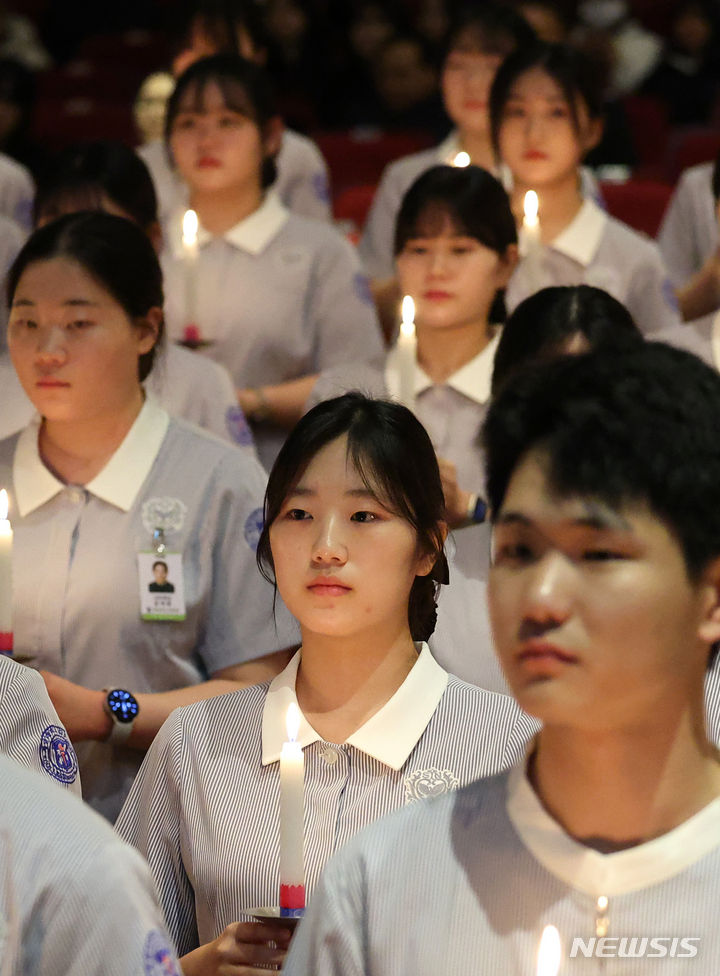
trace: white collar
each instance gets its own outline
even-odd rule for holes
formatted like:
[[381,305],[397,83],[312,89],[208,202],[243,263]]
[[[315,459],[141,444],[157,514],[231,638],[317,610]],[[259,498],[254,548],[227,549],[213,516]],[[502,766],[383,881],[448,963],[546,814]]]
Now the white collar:
[[[237,248],[255,255],[261,253],[284,225],[291,213],[284,205],[275,191],[270,190],[265,193],[263,201],[258,208],[223,234],[222,238]],[[175,212],[170,222],[170,245],[175,258],[182,258],[184,254],[182,242],[182,218],[185,210]],[[203,246],[212,240],[213,236],[203,226],[198,227],[198,245]]]
[[[147,397],[138,416],[121,444],[98,475],[84,486],[88,492],[124,511],[130,509],[154,462],[168,428],[169,416],[155,401]],[[23,517],[44,504],[64,489],[66,485],[52,474],[41,460],[38,448],[38,440],[41,418],[37,416],[20,434],[16,447],[13,466],[14,489],[19,514]]]
[[608,221],[608,215],[590,197],[585,197],[579,211],[569,225],[551,242],[550,247],[576,261],[584,267],[588,266],[594,257]]
[[[435,384],[422,368],[416,363],[414,382],[414,393],[416,397],[426,390],[436,386],[449,386],[480,405],[486,404],[490,398],[492,373],[496,349],[499,341],[501,329],[498,329],[492,339],[482,351],[441,383]],[[389,394],[397,398],[399,394],[399,373],[397,365],[398,354],[396,345],[387,354],[385,368],[385,382]]]
[[460,151],[459,134],[457,130],[452,130],[448,135],[436,148],[436,156],[439,164],[443,164],[452,165],[456,155]]
[[568,835],[543,807],[526,777],[526,761],[513,767],[508,778],[507,811],[510,819],[525,845],[539,862],[554,875],[574,888],[594,897],[621,895],[660,883],[684,871],[718,846],[720,841],[720,797],[714,800],[692,817],[662,836],[629,849],[606,855],[583,845]]
[[[435,711],[447,685],[449,676],[433,658],[427,644],[418,644],[419,654],[418,659],[402,684],[386,704],[346,740],[346,744],[351,745],[395,770],[400,769],[424,732]],[[283,742],[286,738],[285,727],[287,707],[292,703],[297,704],[295,685],[302,650],[295,654],[286,668],[271,683],[264,703],[262,730],[262,764],[266,765],[279,760]],[[301,714],[298,742],[304,748],[322,739]]]

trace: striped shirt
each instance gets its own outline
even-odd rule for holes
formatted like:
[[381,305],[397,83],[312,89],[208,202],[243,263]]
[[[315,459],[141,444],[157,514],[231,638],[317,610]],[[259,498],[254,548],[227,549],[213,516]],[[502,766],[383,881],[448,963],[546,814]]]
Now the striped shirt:
[[6,656],[0,656],[0,752],[20,764],[50,777],[68,790],[81,795],[80,777],[75,752],[52,704],[43,681],[37,672],[17,663]]
[[547,814],[518,766],[508,773],[473,784],[451,796],[398,813],[363,831],[330,863],[289,951],[284,971],[289,976],[357,976],[361,974],[431,976],[447,973],[534,973],[541,930],[550,923],[559,929],[562,947],[562,975],[602,973],[606,976],[682,976],[716,976],[720,968],[720,935],[717,924],[716,898],[720,882],[720,798],[663,837],[613,854],[602,854],[575,841]]
[[[135,845],[150,862],[170,930],[181,955],[217,937],[230,922],[243,918],[249,907],[277,905],[279,890],[279,761],[288,703],[295,701],[295,680],[299,659],[297,654],[284,672],[271,682],[176,710],[166,722],[150,750],[116,825],[121,835]],[[392,698],[341,746],[323,741],[303,718],[299,735],[305,762],[305,858],[307,887],[312,890],[327,859],[363,826],[408,802],[443,792],[509,765],[519,755],[535,727],[510,698],[477,689],[442,671],[425,646],[407,678]]]
[[38,776],[0,756],[0,914],[0,974],[7,976],[179,976],[180,970],[164,926],[148,871],[138,854],[119,840],[107,823],[75,797],[64,795]]

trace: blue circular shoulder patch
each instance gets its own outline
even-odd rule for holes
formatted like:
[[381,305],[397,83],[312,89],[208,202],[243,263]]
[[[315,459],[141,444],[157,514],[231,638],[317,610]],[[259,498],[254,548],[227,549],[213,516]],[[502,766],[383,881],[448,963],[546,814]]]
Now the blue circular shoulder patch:
[[243,411],[239,406],[229,406],[226,412],[225,418],[226,428],[233,441],[241,446],[251,446],[253,443],[253,435],[251,429]]
[[167,938],[160,929],[150,930],[146,938],[143,951],[144,973],[148,976],[181,976],[180,970],[176,964],[175,956]]
[[354,285],[355,293],[364,304],[371,305],[375,304],[373,298],[368,279],[365,274],[359,272],[354,275]]
[[63,726],[49,725],[42,733],[39,749],[39,754],[42,768],[51,776],[65,785],[69,785],[75,782],[78,770],[78,763],[75,751]]
[[312,177],[312,184],[314,192],[317,198],[323,202],[328,203],[330,202],[330,193],[328,181],[326,174],[322,171],[316,171]]
[[251,512],[246,521],[244,527],[244,536],[247,543],[252,550],[256,551],[263,528],[264,524],[262,508],[257,508]]

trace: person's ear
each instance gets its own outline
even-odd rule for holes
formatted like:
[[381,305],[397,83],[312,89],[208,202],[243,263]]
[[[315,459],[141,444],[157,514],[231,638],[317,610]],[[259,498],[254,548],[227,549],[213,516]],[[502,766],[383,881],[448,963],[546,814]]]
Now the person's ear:
[[497,278],[496,282],[498,290],[506,288],[519,260],[519,250],[517,244],[511,244],[506,248],[504,253],[499,256],[499,262],[497,266],[496,273]]
[[163,308],[153,307],[144,316],[140,318],[137,324],[138,344],[138,354],[143,355],[149,352],[157,344],[161,331],[163,320]]
[[594,118],[588,120],[581,135],[581,142],[583,151],[583,155],[585,155],[598,145],[603,135],[604,127],[604,121],[600,118]]
[[711,645],[720,640],[720,556],[710,562],[702,574],[702,593],[703,603],[698,635],[706,644]]
[[[416,568],[416,576],[429,576],[441,555],[436,551],[420,552]],[[448,527],[447,522],[443,521],[438,524],[438,529],[441,536],[443,545],[447,541]]]
[[280,116],[274,116],[265,124],[263,135],[263,145],[265,156],[275,157],[279,151],[281,147],[284,129],[284,122]]

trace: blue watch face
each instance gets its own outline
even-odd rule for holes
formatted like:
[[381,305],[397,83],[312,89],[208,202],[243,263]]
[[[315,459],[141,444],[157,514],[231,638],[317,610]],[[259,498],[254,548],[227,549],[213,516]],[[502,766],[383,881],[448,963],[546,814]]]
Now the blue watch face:
[[135,719],[139,711],[139,706],[137,701],[133,695],[129,692],[121,689],[116,689],[108,694],[107,698],[108,706],[117,720],[122,723],[130,723]]

